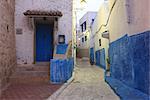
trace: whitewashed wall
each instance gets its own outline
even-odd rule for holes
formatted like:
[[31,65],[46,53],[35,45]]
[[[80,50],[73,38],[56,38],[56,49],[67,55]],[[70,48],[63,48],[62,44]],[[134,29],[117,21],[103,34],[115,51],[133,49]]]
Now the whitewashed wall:
[[[136,34],[139,33],[146,31],[150,29],[150,1],[148,0],[117,0],[116,4],[112,12],[109,23],[110,38],[110,40],[111,42],[116,40],[124,35],[128,33],[130,35]],[[109,0],[109,8],[111,8],[115,0]],[[128,23],[129,22],[131,23]]]
[[[79,36],[80,40],[80,47],[79,45],[80,48],[89,49],[90,45],[90,41],[91,27],[92,19],[96,19],[95,18],[97,14],[97,12],[88,12],[80,19],[79,23],[80,25],[84,23],[86,20],[86,31],[84,32],[81,31],[81,26],[80,28],[80,32],[81,32]],[[87,41],[82,42],[82,38],[84,38],[84,40],[85,40],[85,35],[86,37],[87,35]]]
[[[101,26],[102,25],[104,24],[105,25],[107,20],[108,14],[108,9],[109,11],[108,6],[108,2],[104,2],[100,8],[98,12],[95,20],[92,26],[92,33],[90,37],[90,47],[94,47],[94,51],[96,52],[96,51],[101,49],[104,48],[105,50],[105,57],[106,55],[105,59],[107,59],[108,55],[109,41],[108,39],[102,37],[102,33],[107,30],[109,29],[106,27],[102,27],[101,30],[99,30]],[[101,47],[99,44],[99,39],[101,39]]]

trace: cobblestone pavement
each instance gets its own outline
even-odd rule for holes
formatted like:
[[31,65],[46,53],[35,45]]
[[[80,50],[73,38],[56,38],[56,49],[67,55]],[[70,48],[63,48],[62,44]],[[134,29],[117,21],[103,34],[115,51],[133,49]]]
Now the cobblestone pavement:
[[86,61],[87,62],[79,60],[77,62],[77,67],[75,69],[75,78],[73,82],[57,97],[57,100],[119,100],[119,97],[118,97],[104,80],[104,70],[94,65],[92,66]]
[[2,97],[1,95],[0,100],[44,100],[46,99],[55,92],[55,91],[59,89],[61,85],[53,85],[49,83],[35,83],[37,84],[33,83],[35,84],[31,83],[27,83],[29,84],[13,84],[9,86],[7,90],[3,92]]

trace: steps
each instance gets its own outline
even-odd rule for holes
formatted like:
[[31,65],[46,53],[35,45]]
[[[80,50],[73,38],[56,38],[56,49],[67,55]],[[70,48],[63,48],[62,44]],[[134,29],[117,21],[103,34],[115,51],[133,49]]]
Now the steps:
[[45,82],[49,82],[50,76],[49,71],[50,73],[49,67],[50,69],[49,64],[37,64],[35,65],[18,65],[14,74],[11,76],[10,81],[12,83],[32,83],[30,82],[34,83],[38,83],[37,82],[41,83]]
[[82,57],[82,61],[85,62],[89,62],[89,58],[87,57]]

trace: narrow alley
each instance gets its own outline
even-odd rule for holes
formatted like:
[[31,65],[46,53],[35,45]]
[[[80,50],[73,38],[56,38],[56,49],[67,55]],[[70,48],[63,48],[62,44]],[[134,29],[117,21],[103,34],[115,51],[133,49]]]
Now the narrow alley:
[[0,0],[0,100],[150,100],[150,0]]
[[77,60],[77,65],[75,69],[75,74],[73,82],[65,89],[64,90],[57,98],[56,100],[120,100],[119,98],[110,87],[104,80],[104,70],[101,68],[97,66],[93,65],[91,66],[89,62],[89,61],[84,60],[80,59]]

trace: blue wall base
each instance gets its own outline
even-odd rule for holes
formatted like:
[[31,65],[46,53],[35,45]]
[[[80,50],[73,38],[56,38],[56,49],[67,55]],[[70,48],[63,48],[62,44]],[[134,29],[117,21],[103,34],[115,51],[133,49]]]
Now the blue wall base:
[[131,87],[132,88],[137,89],[146,94],[150,95],[150,58],[150,54],[149,50],[150,46],[150,31],[145,31],[145,32],[131,36],[126,35],[119,39],[111,43],[110,44],[109,50],[110,62],[110,67],[111,77],[118,80]]
[[136,89],[130,87],[126,85],[122,82],[118,80],[111,77],[105,77],[105,80],[110,86],[114,91],[120,98],[122,100],[150,100],[150,96],[149,96],[146,94],[145,94],[142,92]]

